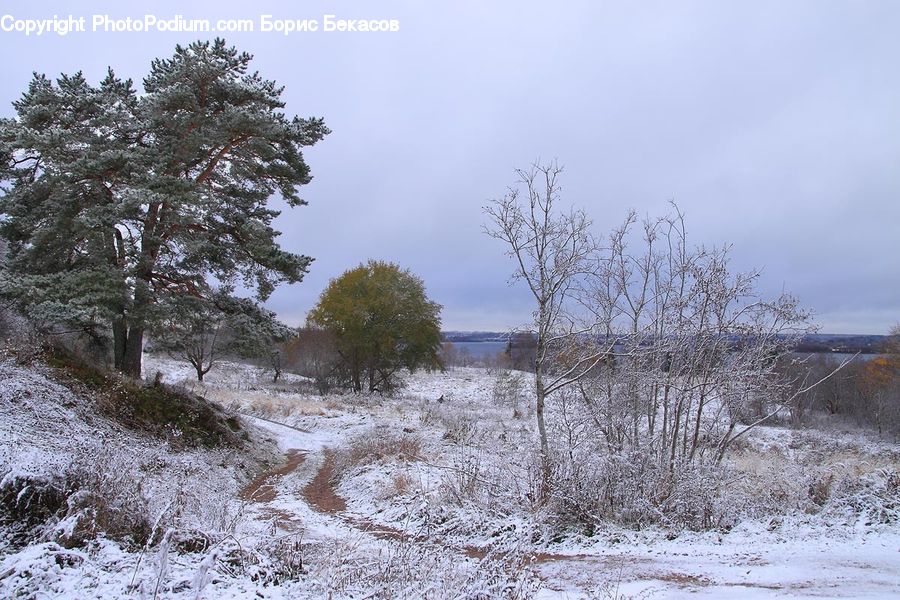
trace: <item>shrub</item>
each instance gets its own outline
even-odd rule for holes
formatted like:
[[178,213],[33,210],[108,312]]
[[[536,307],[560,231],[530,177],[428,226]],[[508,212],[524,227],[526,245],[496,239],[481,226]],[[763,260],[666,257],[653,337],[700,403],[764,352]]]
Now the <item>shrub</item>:
[[335,460],[335,471],[338,476],[353,469],[366,466],[384,460],[392,458],[404,461],[415,461],[421,457],[422,443],[421,438],[414,434],[387,432],[379,428],[373,428],[351,438],[345,446],[337,454]]
[[830,513],[849,517],[852,522],[859,518],[868,524],[892,524],[900,522],[900,472],[892,469],[880,469],[857,478],[846,478],[834,487],[826,509]]
[[16,522],[22,527],[32,527],[43,523],[55,516],[65,507],[67,495],[65,482],[43,475],[11,470],[4,474],[0,482],[0,520],[10,523]]
[[141,488],[141,483],[130,470],[110,468],[107,462],[92,460],[75,463],[63,476],[55,477],[10,471],[0,481],[0,519],[15,524],[13,543],[26,543],[31,539],[52,539],[68,547],[79,546],[95,538],[99,534],[134,545],[141,545],[147,541],[151,532],[149,510]]
[[479,433],[478,423],[474,417],[466,414],[453,413],[449,415],[445,415],[442,419],[445,429],[443,439],[459,445],[465,445],[474,442]]
[[424,598],[435,600],[463,599],[478,600],[484,599],[525,600],[533,598],[540,587],[540,581],[529,565],[529,556],[519,553],[486,556],[473,564],[451,553],[443,545],[430,545],[402,540],[387,543],[386,548],[379,552],[377,561],[372,559],[371,549],[351,538],[324,542],[313,550],[319,560],[310,560],[309,592],[321,597]]
[[493,402],[498,405],[511,406],[517,409],[520,403],[525,384],[522,376],[518,374],[514,374],[506,370],[499,370],[493,384],[492,395]]
[[141,483],[132,473],[124,472],[93,463],[84,462],[73,466],[67,474],[67,487],[70,491],[66,501],[66,511],[54,530],[59,542],[68,547],[80,546],[101,534],[133,546],[141,546],[148,541],[152,533],[152,521],[147,501],[143,494]]

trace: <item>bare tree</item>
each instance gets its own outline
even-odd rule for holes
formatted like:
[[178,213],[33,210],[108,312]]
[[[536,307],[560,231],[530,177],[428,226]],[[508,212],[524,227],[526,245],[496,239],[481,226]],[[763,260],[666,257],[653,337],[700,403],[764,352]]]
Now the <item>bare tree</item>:
[[251,299],[234,297],[226,290],[217,290],[210,300],[204,298],[184,297],[172,302],[176,310],[171,311],[154,332],[154,342],[171,354],[187,359],[195,369],[198,381],[203,381],[204,377],[221,357],[228,355],[249,359],[262,359],[268,362],[275,372],[275,382],[281,372],[281,357],[278,345],[294,336],[294,330],[279,322],[273,312],[267,310]]
[[808,333],[808,313],[800,308],[794,298],[786,294],[772,301],[759,297],[754,290],[759,272],[731,273],[729,267],[729,248],[688,247],[683,215],[674,203],[672,215],[639,223],[633,212],[611,235],[592,286],[589,307],[616,343],[616,370],[611,369],[582,386],[583,396],[594,411],[602,409],[604,437],[610,449],[654,454],[671,472],[677,462],[693,460],[712,447],[719,459],[733,440],[788,407],[797,397],[787,391],[792,383],[779,376],[778,358],[786,356],[801,334]]
[[833,375],[834,371],[800,381],[783,368],[799,338],[810,331],[807,312],[788,293],[771,300],[757,294],[758,271],[735,273],[730,267],[730,247],[689,246],[683,214],[673,202],[670,215],[641,220],[632,212],[600,247],[590,233],[590,222],[581,210],[560,211],[559,167],[553,164],[518,172],[520,185],[485,209],[493,224],[485,232],[507,244],[507,254],[517,262],[513,280],[523,280],[534,297],[534,367],[535,403],[542,467],[542,500],[554,499],[565,515],[606,516],[637,522],[661,519],[705,528],[715,521],[717,494],[727,468],[720,464],[727,451],[747,433],[794,407],[799,398]]
[[341,381],[346,378],[346,374],[340,372],[342,367],[333,333],[321,329],[302,327],[297,331],[297,335],[284,345],[284,362],[287,370],[313,379],[318,390],[322,393],[326,393]]
[[[559,208],[561,167],[553,162],[546,165],[535,164],[527,170],[517,170],[518,182],[503,198],[493,201],[484,209],[491,222],[484,230],[486,234],[505,243],[507,247],[506,254],[517,263],[512,281],[524,281],[534,298],[535,306],[533,327],[536,340],[534,364],[535,409],[540,442],[543,500],[548,496],[552,467],[545,418],[546,396],[577,382],[601,361],[605,353],[586,341],[591,340],[596,332],[592,324],[584,325],[573,309],[584,279],[594,265],[595,243],[590,231],[591,223],[583,211],[571,209],[567,212]],[[567,358],[563,361],[555,360],[562,355]]]
[[187,297],[178,301],[178,310],[172,312],[155,336],[155,342],[172,356],[186,359],[195,369],[197,380],[201,382],[220,357],[227,344],[226,315],[213,303],[200,298]]

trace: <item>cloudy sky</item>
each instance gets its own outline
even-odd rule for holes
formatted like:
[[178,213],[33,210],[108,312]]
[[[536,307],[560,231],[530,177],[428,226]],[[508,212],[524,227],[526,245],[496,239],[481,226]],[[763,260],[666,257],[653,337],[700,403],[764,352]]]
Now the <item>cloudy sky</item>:
[[[761,291],[771,296],[787,289],[814,311],[823,332],[883,333],[900,318],[900,1],[598,2],[373,1],[219,2],[5,2],[0,11],[17,19],[85,16],[89,31],[61,36],[0,32],[2,91],[0,113],[7,115],[34,70],[52,75],[80,70],[97,82],[109,67],[140,82],[154,57],[171,55],[175,45],[216,34],[91,32],[93,14],[121,18],[250,19],[257,31],[224,35],[229,42],[255,55],[255,68],[284,86],[288,113],[323,117],[334,132],[305,154],[316,179],[303,192],[310,205],[285,212],[278,222],[285,248],[317,258],[303,283],[279,289],[268,304],[290,323],[301,323],[328,280],[370,258],[393,260],[424,278],[429,294],[443,305],[444,329],[500,329],[527,323],[531,309],[524,289],[506,285],[512,266],[499,243],[482,235],[482,206],[514,183],[514,168],[554,158],[565,165],[564,201],[587,209],[600,233],[610,230],[632,207],[640,214],[660,215],[671,198],[685,211],[690,235],[696,243],[732,244],[735,269],[762,268]],[[401,30],[384,33],[299,32],[288,36],[260,31],[261,17],[322,20],[327,13],[348,19],[397,19]]]

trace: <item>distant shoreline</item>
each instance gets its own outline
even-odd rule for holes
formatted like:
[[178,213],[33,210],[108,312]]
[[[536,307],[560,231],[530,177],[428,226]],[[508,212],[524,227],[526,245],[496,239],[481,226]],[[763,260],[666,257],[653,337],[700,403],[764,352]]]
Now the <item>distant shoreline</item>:
[[[883,344],[889,336],[883,335],[853,334],[810,334],[802,338],[794,351],[803,353],[864,354],[877,354],[882,352]],[[511,334],[507,332],[477,331],[446,331],[441,333],[442,342],[461,343],[492,342],[508,342]]]

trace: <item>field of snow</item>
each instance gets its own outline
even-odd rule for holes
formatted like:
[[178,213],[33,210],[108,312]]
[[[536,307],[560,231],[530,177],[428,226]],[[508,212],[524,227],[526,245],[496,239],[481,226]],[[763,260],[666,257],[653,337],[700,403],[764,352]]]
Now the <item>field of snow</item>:
[[[159,478],[148,491],[154,511],[172,493],[164,486],[183,486],[229,522],[192,513],[192,528],[210,532],[204,547],[177,547],[178,528],[153,546],[137,550],[103,538],[88,546],[68,550],[55,542],[38,540],[22,549],[7,548],[0,564],[0,597],[127,598],[326,598],[723,598],[890,598],[900,596],[900,525],[836,502],[814,515],[798,509],[782,516],[748,519],[727,531],[690,532],[647,528],[639,531],[611,525],[589,532],[555,532],[542,523],[539,506],[531,516],[508,501],[513,493],[527,496],[534,443],[533,414],[525,403],[497,403],[498,374],[479,368],[454,369],[443,373],[415,373],[395,397],[315,394],[301,377],[285,377],[275,386],[264,370],[231,362],[215,366],[203,384],[192,383],[190,366],[167,358],[150,357],[144,372],[161,372],[165,382],[180,382],[244,414],[247,425],[278,445],[283,461],[251,475],[238,468],[242,458],[209,452],[176,453],[140,441],[86,414],[81,401],[36,371],[0,363],[0,433],[5,441],[0,460],[2,469],[63,470],[69,462],[111,448],[130,448],[144,460],[160,461]],[[789,480],[797,469],[826,468],[863,478],[899,467],[897,446],[852,434],[760,428],[733,458],[736,467],[761,474],[778,471]]]

